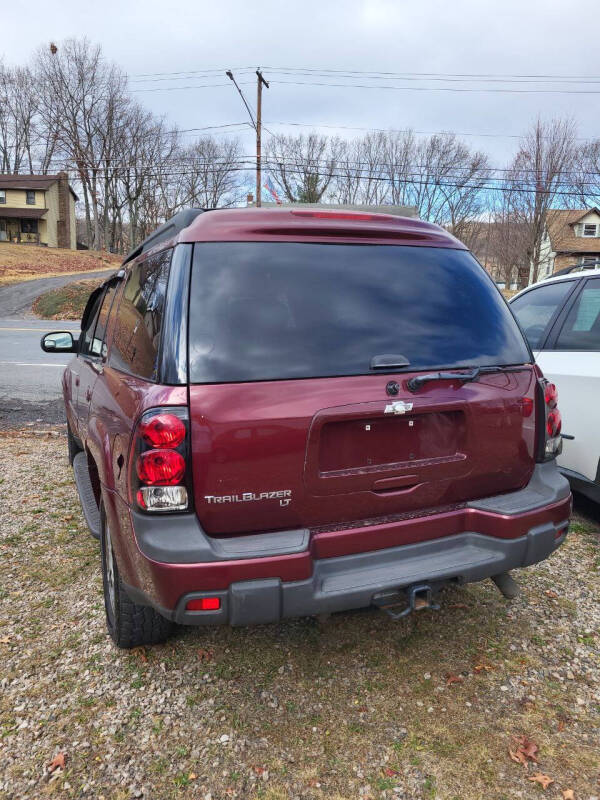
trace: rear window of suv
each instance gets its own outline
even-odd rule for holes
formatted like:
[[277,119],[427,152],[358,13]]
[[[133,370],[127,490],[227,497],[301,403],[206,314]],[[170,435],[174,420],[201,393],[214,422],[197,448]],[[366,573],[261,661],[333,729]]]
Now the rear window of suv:
[[410,363],[410,370],[470,366],[523,364],[530,361],[529,351],[510,311],[484,270],[467,251],[409,246],[241,242],[195,244],[189,316],[189,362],[191,383],[220,383],[369,374],[371,358],[384,354],[402,354]]

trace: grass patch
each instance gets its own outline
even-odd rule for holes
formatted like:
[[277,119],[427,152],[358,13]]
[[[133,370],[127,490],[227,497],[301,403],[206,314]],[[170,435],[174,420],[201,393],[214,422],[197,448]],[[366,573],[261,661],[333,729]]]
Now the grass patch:
[[33,304],[33,312],[39,317],[46,319],[55,319],[76,320],[80,319],[90,294],[101,282],[101,279],[79,281],[47,292],[38,297]]

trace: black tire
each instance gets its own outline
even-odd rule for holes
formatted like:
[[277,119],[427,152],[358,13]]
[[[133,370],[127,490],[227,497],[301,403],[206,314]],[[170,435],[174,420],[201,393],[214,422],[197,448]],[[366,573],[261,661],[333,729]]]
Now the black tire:
[[124,649],[157,644],[165,641],[173,631],[174,624],[162,616],[152,608],[135,603],[127,596],[120,578],[111,543],[110,530],[107,523],[103,502],[100,506],[101,522],[101,556],[103,587],[107,627],[110,635],[117,646]]
[[67,421],[68,454],[69,463],[72,467],[75,456],[83,449],[78,441],[74,436],[71,430],[69,423]]

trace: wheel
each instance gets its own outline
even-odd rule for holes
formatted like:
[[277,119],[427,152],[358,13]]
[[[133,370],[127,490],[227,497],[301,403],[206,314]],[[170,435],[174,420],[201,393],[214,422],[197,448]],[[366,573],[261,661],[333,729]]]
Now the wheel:
[[127,595],[120,578],[112,546],[110,527],[105,512],[103,503],[101,503],[101,556],[103,587],[107,626],[110,636],[118,647],[126,649],[160,643],[166,640],[172,632],[174,625],[149,606],[143,606],[133,602]]

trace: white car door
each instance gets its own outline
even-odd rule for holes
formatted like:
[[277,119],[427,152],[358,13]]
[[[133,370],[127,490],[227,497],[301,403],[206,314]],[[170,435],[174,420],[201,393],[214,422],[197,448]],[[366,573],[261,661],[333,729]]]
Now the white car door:
[[547,378],[555,383],[558,389],[558,404],[563,420],[562,431],[568,438],[563,438],[563,452],[558,461],[560,466],[579,474],[591,481],[598,480],[600,467],[600,426],[598,422],[598,398],[600,390],[600,276],[581,280],[563,308],[541,348],[534,351],[538,363]]

